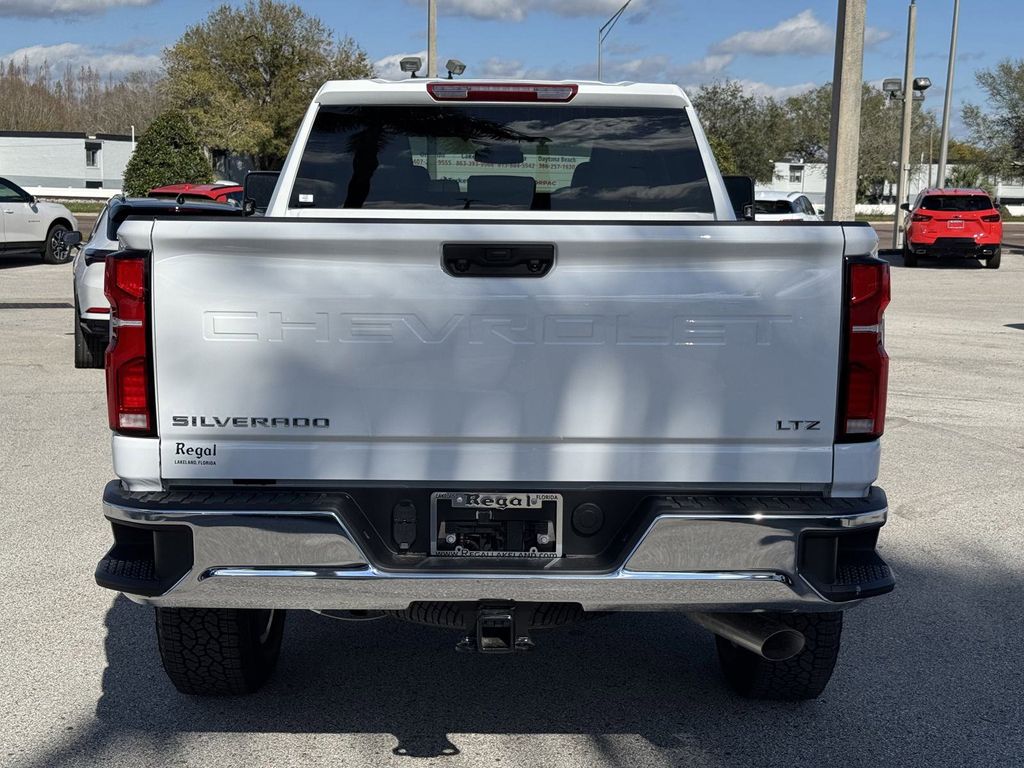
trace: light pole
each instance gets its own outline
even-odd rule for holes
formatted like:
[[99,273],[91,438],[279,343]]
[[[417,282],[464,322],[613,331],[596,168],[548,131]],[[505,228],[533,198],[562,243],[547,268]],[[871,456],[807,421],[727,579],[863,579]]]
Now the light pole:
[[933,157],[933,147],[934,129],[932,126],[929,130],[929,141],[928,164],[928,179],[927,183],[928,189],[932,187]]
[[866,0],[838,0],[833,82],[825,211],[826,218],[831,221],[852,220],[855,216],[862,93],[862,77]]
[[437,77],[437,50],[436,27],[436,0],[428,0],[428,51],[427,74],[427,78]]
[[903,105],[902,126],[897,192],[895,201],[894,222],[891,248],[896,249],[900,246],[900,225],[901,213],[900,206],[906,193],[909,167],[910,137],[913,102],[913,72],[916,29],[916,0],[911,0],[908,11],[908,19],[905,70],[903,82]]
[[597,33],[597,79],[602,81],[602,44],[611,32],[613,28],[626,9],[633,0],[627,0],[606,23],[600,27]]
[[936,184],[940,187],[945,187],[945,177],[948,154],[949,126],[955,63],[958,29],[959,0],[954,0],[954,4],[952,26],[943,111],[940,139],[940,144]]

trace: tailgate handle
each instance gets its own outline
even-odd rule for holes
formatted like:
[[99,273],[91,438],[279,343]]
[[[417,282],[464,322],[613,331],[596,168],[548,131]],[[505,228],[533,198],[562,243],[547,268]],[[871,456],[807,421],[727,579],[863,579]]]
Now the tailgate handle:
[[442,251],[442,266],[445,272],[454,277],[542,277],[548,273],[554,264],[554,244],[500,244],[488,243],[486,244],[444,244]]

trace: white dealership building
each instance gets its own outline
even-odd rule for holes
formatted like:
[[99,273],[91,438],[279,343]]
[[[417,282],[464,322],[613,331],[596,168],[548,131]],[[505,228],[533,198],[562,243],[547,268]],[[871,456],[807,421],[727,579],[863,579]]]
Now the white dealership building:
[[[806,195],[819,211],[824,209],[827,177],[827,165],[823,163],[805,163],[801,161],[775,162],[774,179],[770,182],[762,182],[755,185],[758,192],[776,192],[782,194],[797,192]],[[997,197],[1013,215],[1024,215],[1024,184],[999,181],[993,185]],[[909,180],[909,198],[911,202],[921,190],[931,186],[937,186],[938,171],[936,163],[930,167],[926,163],[914,167]],[[895,184],[886,184],[884,192],[889,202],[874,204],[861,203],[857,205],[857,214],[892,214],[894,210]],[[954,163],[946,168],[951,174],[956,167]]]
[[126,135],[59,132],[0,131],[0,177],[6,178],[36,194],[54,195],[65,189],[70,196],[84,196],[83,190],[96,190],[95,195],[112,194],[121,191],[125,169],[134,148],[132,137]]

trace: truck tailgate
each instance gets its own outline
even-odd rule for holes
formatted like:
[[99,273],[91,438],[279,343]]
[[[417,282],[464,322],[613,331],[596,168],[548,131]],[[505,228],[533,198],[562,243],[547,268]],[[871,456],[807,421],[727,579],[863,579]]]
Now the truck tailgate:
[[[831,483],[841,330],[844,230],[840,225],[801,226],[748,223],[563,223],[249,219],[242,221],[155,221],[152,238],[152,284],[157,413],[163,478],[203,482],[272,477],[292,481],[338,481],[584,483],[820,485]],[[445,243],[554,245],[557,261],[544,277],[452,277],[441,268]]]

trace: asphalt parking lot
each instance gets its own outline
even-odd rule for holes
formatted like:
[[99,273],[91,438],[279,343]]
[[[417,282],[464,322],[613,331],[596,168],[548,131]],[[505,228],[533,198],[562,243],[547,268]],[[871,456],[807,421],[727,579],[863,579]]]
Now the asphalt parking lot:
[[15,259],[0,262],[0,583],[0,764],[27,768],[90,766],[553,766],[1020,766],[1024,757],[1024,666],[1021,662],[1024,512],[1024,255],[1008,248],[997,272],[967,262],[908,270],[894,257],[893,300],[887,319],[887,345],[893,362],[880,484],[889,492],[891,514],[880,549],[898,573],[898,590],[848,613],[840,665],[823,699],[798,705],[751,703],[728,694],[719,678],[711,637],[677,615],[620,615],[539,636],[535,654],[515,657],[455,655],[452,633],[394,622],[346,623],[301,613],[289,617],[282,663],[268,687],[246,699],[198,700],[177,695],[159,668],[151,612],[93,585],[92,568],[108,546],[109,530],[99,511],[100,491],[111,475],[102,372],[73,369],[71,268]]

